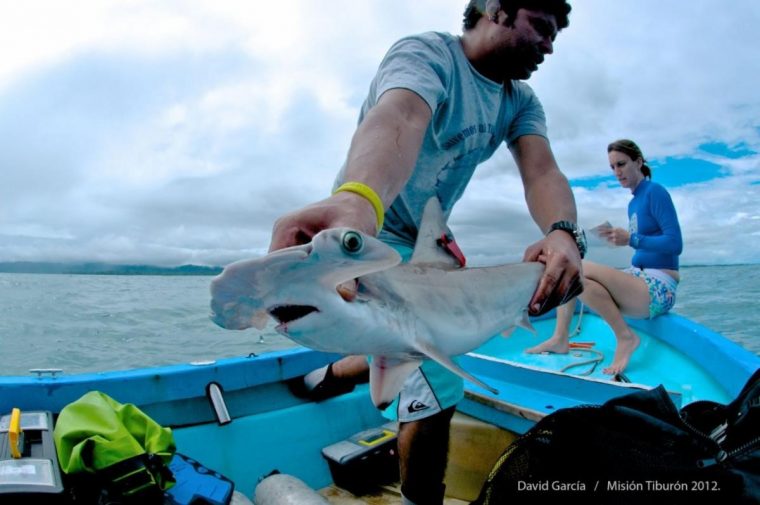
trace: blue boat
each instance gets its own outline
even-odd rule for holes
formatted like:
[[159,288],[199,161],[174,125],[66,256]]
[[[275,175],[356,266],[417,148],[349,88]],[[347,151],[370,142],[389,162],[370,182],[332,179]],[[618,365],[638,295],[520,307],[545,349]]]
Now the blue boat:
[[[15,407],[25,411],[47,410],[54,414],[89,391],[100,390],[122,403],[133,403],[160,424],[172,428],[178,451],[233,480],[240,504],[251,498],[260,479],[275,470],[296,477],[331,503],[368,503],[335,483],[335,472],[322,450],[363,433],[394,431],[372,405],[366,384],[352,392],[317,403],[294,396],[287,382],[340,357],[300,347],[258,355],[164,367],[72,375],[42,369],[28,376],[0,377],[0,416]],[[533,321],[539,336],[518,329],[509,339],[497,336],[475,351],[459,358],[462,367],[500,392],[495,394],[468,383],[453,424],[447,483],[447,504],[462,504],[474,499],[495,459],[515,437],[527,431],[537,420],[558,409],[584,404],[598,404],[614,397],[663,384],[678,406],[704,398],[725,403],[736,395],[754,371],[760,368],[760,358],[708,329],[674,314],[643,321],[628,321],[643,340],[625,373],[629,381],[614,380],[600,371],[612,358],[615,343],[610,328],[594,313],[576,314],[577,335],[570,341],[585,342],[566,355],[528,355],[522,351],[550,336],[555,321],[551,315]],[[398,488],[390,483],[373,492],[371,503],[399,503]]]

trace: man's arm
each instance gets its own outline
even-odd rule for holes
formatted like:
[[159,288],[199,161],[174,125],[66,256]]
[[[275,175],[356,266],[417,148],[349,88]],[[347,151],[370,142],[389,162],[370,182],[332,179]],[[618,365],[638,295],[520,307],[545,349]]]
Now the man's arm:
[[[345,180],[359,182],[367,185],[377,193],[386,209],[390,206],[409,178],[414,168],[432,112],[426,102],[416,94],[406,89],[392,89],[383,94],[376,105],[369,111],[355,132],[349,151],[345,173]],[[377,216],[372,204],[362,196],[349,192],[340,192],[280,218],[275,222],[269,251],[307,242],[322,229],[343,226],[354,228],[373,235],[379,232],[376,228]]]
[[362,122],[353,138],[349,151],[345,176],[346,180],[362,182],[375,189],[383,202],[385,208],[389,207],[409,179],[416,163],[427,127],[432,115],[429,105],[417,94],[405,89],[392,89],[382,95],[377,105],[370,110]]
[[577,216],[574,198],[568,182],[566,178],[559,169],[546,139],[537,135],[526,135],[517,139],[511,149],[518,165],[524,186],[526,199],[531,215],[540,228],[544,232],[555,222],[560,220],[577,221]]
[[[574,197],[566,178],[559,169],[546,139],[537,135],[527,135],[520,137],[510,148],[519,168],[524,187],[526,200],[531,216],[544,234],[552,224],[560,220],[577,221],[577,215]],[[523,261],[541,261],[547,266],[529,305],[530,313],[535,315],[543,313],[558,305],[564,303],[582,291],[582,276],[580,252],[573,238],[566,231],[556,230],[527,248]]]

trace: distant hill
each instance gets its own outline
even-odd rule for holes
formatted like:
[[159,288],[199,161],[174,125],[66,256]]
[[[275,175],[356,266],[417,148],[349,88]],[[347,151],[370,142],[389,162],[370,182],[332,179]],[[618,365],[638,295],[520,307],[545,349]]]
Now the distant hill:
[[59,263],[37,262],[0,262],[0,272],[7,273],[69,274],[110,275],[217,275],[222,271],[222,267],[214,266],[185,265],[174,267],[166,267],[147,265],[124,265],[100,263]]

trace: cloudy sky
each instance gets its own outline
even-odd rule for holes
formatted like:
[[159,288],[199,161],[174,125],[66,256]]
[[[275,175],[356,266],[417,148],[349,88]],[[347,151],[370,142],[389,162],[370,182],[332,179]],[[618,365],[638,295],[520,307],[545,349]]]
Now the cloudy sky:
[[[265,2],[215,0],[173,1],[0,1],[0,261],[98,261],[128,263],[220,265],[265,253],[275,217],[327,195],[349,144],[361,102],[380,59],[393,41],[406,34],[432,30],[459,33],[465,0],[352,0]],[[654,168],[654,178],[668,186],[678,210],[685,240],[682,264],[760,262],[760,59],[757,52],[760,3],[756,0],[665,2],[658,0],[575,0],[569,28],[560,33],[553,53],[530,81],[545,106],[553,150],[575,191],[581,224],[590,227],[606,220],[624,227],[630,193],[617,185],[607,164],[606,143],[625,136],[637,140]],[[541,236],[526,210],[519,177],[508,151],[504,148],[480,168],[450,221],[465,253],[475,265],[520,259],[524,248]],[[590,258],[621,265],[628,261],[631,250],[594,244]]]

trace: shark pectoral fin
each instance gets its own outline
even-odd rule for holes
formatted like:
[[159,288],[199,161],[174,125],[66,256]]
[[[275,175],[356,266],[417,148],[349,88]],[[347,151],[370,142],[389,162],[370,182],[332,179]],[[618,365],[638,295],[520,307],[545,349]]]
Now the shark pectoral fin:
[[484,383],[464,370],[451,360],[449,356],[441,353],[436,349],[428,345],[421,345],[419,350],[452,372],[469,381],[494,394],[498,394],[498,390]]
[[391,403],[401,390],[406,379],[422,363],[418,360],[413,360],[409,361],[390,358],[382,356],[373,356],[370,365],[370,392],[372,401],[375,406],[381,409],[385,408]]
[[535,328],[534,328],[530,321],[527,310],[524,310],[521,315],[517,318],[515,322],[516,326],[520,327],[526,330],[535,335],[539,334]]

